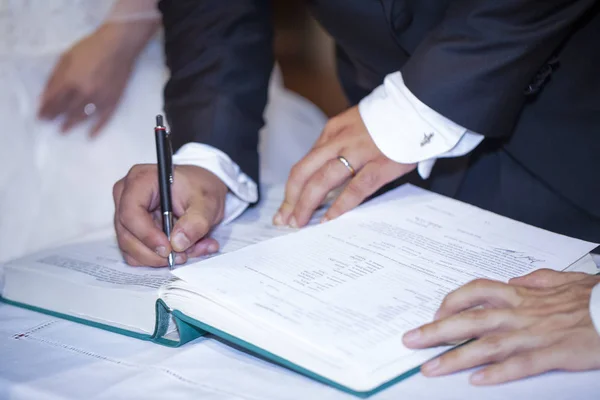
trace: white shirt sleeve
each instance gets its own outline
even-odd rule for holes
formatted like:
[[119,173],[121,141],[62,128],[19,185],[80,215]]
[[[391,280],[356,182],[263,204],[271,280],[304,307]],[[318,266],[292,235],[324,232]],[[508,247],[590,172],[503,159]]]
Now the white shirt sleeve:
[[384,83],[363,99],[359,104],[359,112],[373,140],[380,150],[389,158],[397,162],[407,164],[418,163],[418,171],[423,180],[428,178],[437,158],[464,156],[478,146],[484,137],[457,124],[433,110],[419,100],[406,86],[400,72],[395,72],[386,76]]
[[[359,111],[372,138],[381,151],[392,160],[402,163],[418,163],[419,174],[425,179],[429,176],[437,158],[462,156],[470,152],[483,140],[483,136],[470,131],[446,118],[430,108],[413,95],[404,83],[401,73],[397,71],[387,76],[383,84],[362,100],[359,105]],[[244,173],[240,169],[226,154],[210,146],[198,143],[188,143],[175,154],[173,160],[174,164],[199,166],[211,171],[227,185],[230,191],[227,196],[223,223],[228,223],[241,214],[251,202],[258,201],[258,189],[256,183]]]
[[600,283],[593,288],[591,295],[590,302],[590,313],[592,321],[599,335],[600,335]]
[[232,161],[230,157],[223,152],[211,146],[199,143],[188,143],[179,149],[173,157],[173,164],[178,165],[192,165],[204,168],[214,174],[225,183],[229,190],[226,198],[224,216],[222,224],[226,224],[232,221],[240,215],[247,208],[249,204],[258,201],[258,190],[257,185],[249,176],[242,172],[238,165]]

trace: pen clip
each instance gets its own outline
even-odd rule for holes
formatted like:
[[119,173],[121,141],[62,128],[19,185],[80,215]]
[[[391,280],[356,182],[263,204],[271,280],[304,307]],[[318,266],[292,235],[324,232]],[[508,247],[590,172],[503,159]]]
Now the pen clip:
[[165,131],[165,144],[167,148],[166,157],[167,155],[167,171],[169,171],[169,180],[170,184],[173,184],[174,180],[173,168],[173,164],[172,160],[173,154],[171,139],[171,136],[169,131]]

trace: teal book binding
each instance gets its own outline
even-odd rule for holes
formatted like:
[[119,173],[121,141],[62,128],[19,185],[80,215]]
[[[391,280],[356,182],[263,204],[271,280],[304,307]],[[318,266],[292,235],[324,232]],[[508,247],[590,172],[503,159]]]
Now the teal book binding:
[[[358,397],[367,398],[419,372],[419,367],[412,369],[368,392],[357,392],[328,379],[252,344],[195,319],[191,318],[177,310],[171,310],[160,298],[156,303],[156,324],[153,334],[144,334],[119,328],[113,326],[92,321],[9,300],[0,297],[0,301],[7,304],[27,309],[44,314],[120,334],[134,338],[149,341],[169,347],[179,347],[206,334],[210,334],[245,350],[252,354],[299,373],[312,379]],[[165,337],[172,317],[179,331],[179,340],[172,340]]]
[[193,340],[206,334],[206,332],[197,326],[190,324],[186,320],[182,320],[173,315],[179,334],[179,340],[172,340],[165,337],[168,328],[171,315],[168,308],[161,299],[156,301],[156,326],[153,334],[145,334],[116,327],[57,312],[13,301],[0,297],[0,301],[4,303],[44,314],[97,328],[137,339],[149,341],[170,347],[179,347]]

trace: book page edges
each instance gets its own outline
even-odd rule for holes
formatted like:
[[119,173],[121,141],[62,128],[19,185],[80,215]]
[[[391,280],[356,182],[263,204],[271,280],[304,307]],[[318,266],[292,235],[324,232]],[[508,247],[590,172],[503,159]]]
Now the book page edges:
[[[157,330],[151,335],[141,333],[124,329],[109,325],[77,317],[10,300],[0,296],[0,302],[13,306],[44,314],[53,317],[67,320],[84,325],[137,339],[142,340],[149,341],[169,347],[178,347],[206,334],[206,332],[195,326],[191,325],[187,322],[175,317],[175,322],[179,331],[180,336],[180,340],[171,340],[164,337],[164,333],[157,335]],[[157,321],[159,317],[158,314],[160,308],[161,318],[170,317],[168,309],[162,300],[157,300]]]
[[120,328],[113,326],[69,315],[18,302],[17,302],[0,297],[0,301],[7,304],[37,312],[54,317],[67,320],[92,327],[123,335],[142,340],[151,341],[153,340],[152,335],[145,334]]
[[283,358],[243,340],[188,316],[177,310],[173,310],[172,313],[176,321],[180,321],[185,323],[189,326],[218,337],[247,351],[259,357],[263,358],[315,380],[352,395],[363,398],[369,397],[419,372],[420,367],[416,367],[372,389],[361,391],[355,390],[324,377]]

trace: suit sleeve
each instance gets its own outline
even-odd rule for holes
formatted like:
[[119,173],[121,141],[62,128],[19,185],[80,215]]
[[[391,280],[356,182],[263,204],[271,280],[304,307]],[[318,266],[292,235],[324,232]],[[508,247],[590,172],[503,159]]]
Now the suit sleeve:
[[160,0],[159,8],[163,16],[166,60],[171,74],[164,91],[164,105],[172,136],[174,151],[189,142],[196,142],[212,146],[224,152],[254,181],[258,183],[258,132],[263,124],[263,113],[267,98],[268,83],[273,66],[272,31],[269,0]]
[[402,70],[406,85],[415,96],[434,110],[458,124],[489,137],[509,136],[526,100],[525,90],[572,32],[574,27],[597,2],[593,0],[456,0],[451,2],[442,21],[417,48]]

